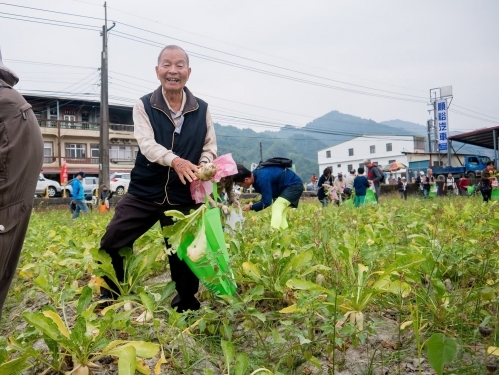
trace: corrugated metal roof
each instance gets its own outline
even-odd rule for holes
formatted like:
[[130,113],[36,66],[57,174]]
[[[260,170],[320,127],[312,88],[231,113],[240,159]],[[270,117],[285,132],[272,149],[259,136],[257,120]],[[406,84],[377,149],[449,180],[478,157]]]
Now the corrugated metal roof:
[[482,147],[492,149],[494,149],[493,131],[496,130],[496,136],[499,136],[499,126],[494,126],[496,127],[491,127],[477,130],[452,136],[449,137],[450,140],[455,140],[464,143]]

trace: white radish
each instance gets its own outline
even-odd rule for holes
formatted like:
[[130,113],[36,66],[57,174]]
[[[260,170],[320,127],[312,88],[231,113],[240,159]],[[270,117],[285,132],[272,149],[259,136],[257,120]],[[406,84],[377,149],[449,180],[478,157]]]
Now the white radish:
[[148,311],[146,310],[140,315],[136,318],[136,322],[141,323],[145,323],[150,321],[153,319],[153,315]]
[[207,241],[205,233],[204,222],[194,240],[187,249],[187,255],[192,261],[196,262],[205,255],[207,246]]
[[90,367],[81,365],[82,364],[75,363],[75,368],[72,372],[71,374],[74,375],[89,375],[89,368]]
[[124,310],[126,311],[130,311],[132,310],[132,306],[131,302],[126,302],[124,305]]
[[206,181],[211,180],[216,173],[217,169],[216,167],[217,166],[212,163],[205,163],[205,164],[201,166],[195,174],[200,180]]

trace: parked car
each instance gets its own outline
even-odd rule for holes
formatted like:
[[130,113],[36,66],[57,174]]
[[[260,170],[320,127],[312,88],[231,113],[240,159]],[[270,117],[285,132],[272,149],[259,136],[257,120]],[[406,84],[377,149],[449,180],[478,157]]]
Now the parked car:
[[61,194],[61,188],[60,184],[56,181],[48,179],[47,179],[42,175],[44,174],[40,174],[38,179],[36,188],[35,193],[36,195],[41,196],[45,195],[45,194],[48,188],[48,193],[49,197],[56,197],[56,196]]
[[[90,195],[94,196],[98,190],[98,177],[86,177],[81,180],[84,190],[84,194],[86,195]],[[64,190],[66,190],[66,195],[71,198],[73,190],[72,185],[73,179],[68,181],[68,185],[64,186]]]
[[111,192],[115,192],[118,196],[122,196],[128,189],[130,181],[130,173],[128,172],[116,172],[111,174],[110,179],[110,188]]

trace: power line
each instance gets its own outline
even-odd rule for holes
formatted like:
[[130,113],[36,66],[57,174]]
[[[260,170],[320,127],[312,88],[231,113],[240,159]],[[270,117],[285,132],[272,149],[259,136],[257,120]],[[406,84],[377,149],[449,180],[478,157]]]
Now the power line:
[[[272,64],[249,58],[212,48],[173,37],[168,35],[162,34],[148,30],[125,23],[119,22],[123,25],[135,29],[146,32],[151,34],[168,38],[202,48],[219,53],[249,61],[268,66],[291,72],[300,74],[311,77],[352,86],[367,89],[388,93],[405,96],[426,99],[426,97],[420,96],[410,95],[401,93],[378,89],[370,87],[355,84],[343,81],[336,80],[316,75],[295,70]],[[131,36],[131,35],[124,33],[122,34],[126,35]]]
[[[326,88],[369,96],[402,101],[422,103],[426,103],[428,100],[421,100],[384,95],[366,92],[364,91],[350,89],[342,87],[329,85],[285,75],[256,68],[215,58],[190,51],[189,54],[196,57],[221,64],[259,73],[270,76],[281,78],[292,81],[309,84],[314,86]],[[115,36],[137,42],[143,44],[158,47],[164,45],[161,43],[138,37],[117,31],[112,32]]]
[[[160,25],[166,26],[170,28],[173,28],[196,35],[209,39],[228,44],[236,47],[245,49],[249,51],[255,52],[271,57],[290,62],[297,63],[301,65],[307,66],[331,72],[336,74],[340,74],[345,76],[364,80],[386,85],[394,87],[398,87],[410,90],[422,92],[426,92],[426,90],[416,89],[408,87],[401,86],[389,84],[364,78],[350,75],[344,73],[331,71],[327,69],[287,59],[260,51],[235,44],[214,38],[201,34],[196,33],[183,29],[163,23],[144,17],[115,8],[109,6],[109,8],[122,13],[130,15],[134,17],[139,18],[156,23]],[[71,1],[84,2],[77,0],[73,0]]]
[[60,24],[50,23],[37,21],[33,20],[16,18],[3,16],[0,16],[0,18],[9,19],[13,20],[29,22],[33,23],[49,25],[62,27],[78,29],[92,31],[98,31],[98,29],[96,28],[85,28],[77,26],[73,26]]
[[[400,93],[359,85],[310,74],[276,65],[252,59],[187,41],[151,31],[125,23],[121,23],[125,26],[160,36],[166,37],[209,50],[253,62],[300,74],[362,88],[399,95],[418,98],[422,97]],[[246,66],[207,56],[190,52],[192,54],[197,57],[231,66],[295,81],[348,92],[397,100],[405,100],[401,98],[382,96],[364,92],[320,84],[316,82],[301,80],[294,77],[286,76],[272,72],[264,71],[252,67]],[[0,12],[2,14],[33,19],[37,21],[0,16],[2,18],[59,26],[63,27],[78,28],[86,30],[95,30],[93,25],[84,24],[34,17],[2,12]],[[20,8],[71,16],[79,17],[89,19],[101,20],[101,18],[81,15],[32,7],[0,2],[1,5],[11,6]],[[476,117],[455,110],[455,113],[471,118],[483,121],[494,122],[487,119]],[[139,40],[152,42],[159,45],[160,43],[137,37],[124,33],[120,33],[136,39],[124,38],[138,42]],[[471,112],[498,120],[498,118],[464,108],[456,105],[458,107]],[[56,23],[39,22],[42,20]]]
[[25,60],[8,59],[4,59],[5,61],[9,61],[18,63],[23,64],[29,64],[46,66],[63,67],[75,68],[84,69],[97,69],[99,68],[85,66],[67,65],[63,64],[51,63],[42,62]]
[[46,9],[31,7],[14,4],[2,2],[0,2],[0,5],[4,5],[21,8],[40,11],[53,13],[58,14],[67,15],[71,16],[97,20],[101,21],[104,19],[101,17],[94,17],[81,15],[70,13],[63,12],[50,10]]

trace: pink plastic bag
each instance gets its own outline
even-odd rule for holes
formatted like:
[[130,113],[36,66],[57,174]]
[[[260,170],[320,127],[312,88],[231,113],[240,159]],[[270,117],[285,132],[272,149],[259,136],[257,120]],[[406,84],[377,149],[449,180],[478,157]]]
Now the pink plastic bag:
[[213,163],[217,167],[217,171],[211,181],[194,180],[190,185],[191,196],[193,200],[197,203],[202,203],[205,201],[205,197],[213,193],[213,186],[212,182],[219,182],[222,178],[236,174],[237,174],[237,166],[232,157],[231,153],[222,155],[214,160]]

